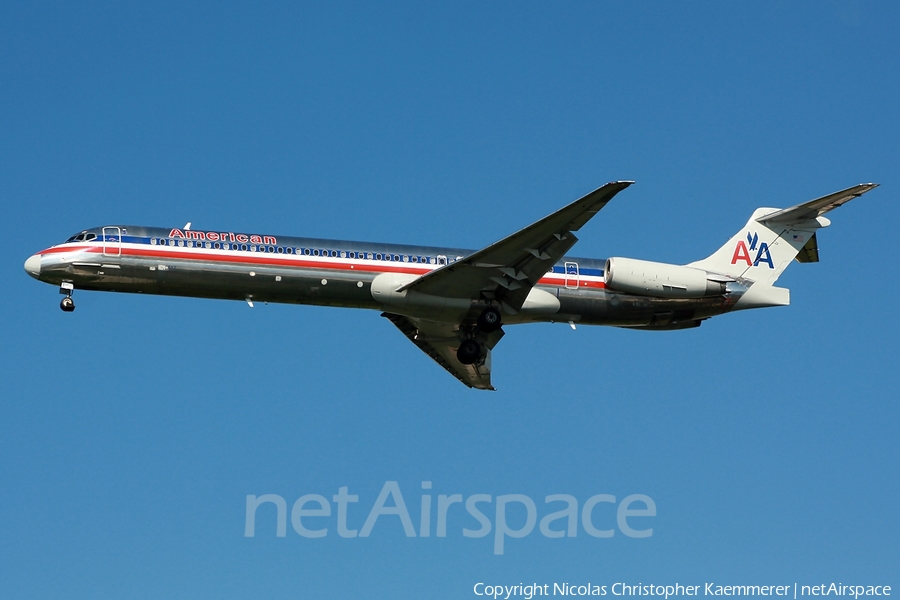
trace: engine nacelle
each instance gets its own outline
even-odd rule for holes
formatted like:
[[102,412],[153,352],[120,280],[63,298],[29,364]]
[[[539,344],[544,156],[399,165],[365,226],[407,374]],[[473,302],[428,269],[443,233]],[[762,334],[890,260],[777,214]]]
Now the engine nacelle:
[[615,291],[665,298],[697,298],[721,295],[725,292],[725,282],[712,279],[709,273],[703,270],[690,267],[625,258],[616,257],[607,259],[605,267],[605,286]]

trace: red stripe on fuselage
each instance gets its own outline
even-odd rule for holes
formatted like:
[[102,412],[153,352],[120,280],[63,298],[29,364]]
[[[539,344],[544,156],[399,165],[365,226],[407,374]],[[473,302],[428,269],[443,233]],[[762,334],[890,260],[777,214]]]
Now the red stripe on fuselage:
[[41,251],[35,254],[41,255],[79,251],[96,252],[101,252],[101,247],[85,246],[67,246],[58,246],[49,248]]
[[[339,262],[306,260],[302,258],[281,258],[265,253],[257,255],[230,254],[226,255],[202,252],[178,251],[122,247],[121,254],[129,256],[161,258],[180,260],[192,260],[239,264],[253,264],[267,266],[280,266],[380,273],[389,272],[422,275],[434,270],[434,268],[389,265],[353,264]],[[77,247],[61,246],[45,250],[37,254],[46,254],[81,251],[92,253],[102,253],[103,249],[97,246],[83,246]],[[538,281],[538,285],[556,285],[560,287],[576,287],[572,284],[566,285],[566,277],[560,273],[552,276],[544,276]],[[577,288],[588,288],[601,289],[605,288],[605,282],[579,278]],[[119,255],[111,254],[110,259]]]

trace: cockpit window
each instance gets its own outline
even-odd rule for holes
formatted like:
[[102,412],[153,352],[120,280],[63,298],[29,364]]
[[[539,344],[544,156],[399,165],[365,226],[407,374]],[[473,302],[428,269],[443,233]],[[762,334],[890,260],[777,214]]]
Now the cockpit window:
[[80,233],[69,238],[66,243],[78,242],[91,241],[97,238],[96,234],[84,231]]

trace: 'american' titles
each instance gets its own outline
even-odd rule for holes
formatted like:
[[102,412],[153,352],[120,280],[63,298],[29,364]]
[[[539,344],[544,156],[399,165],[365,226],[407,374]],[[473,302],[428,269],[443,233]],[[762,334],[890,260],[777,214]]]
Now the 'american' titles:
[[177,228],[171,230],[168,237],[186,239],[212,241],[226,241],[242,243],[252,243],[272,245],[277,245],[277,239],[273,236],[262,236],[256,235],[238,234],[231,232],[222,233],[218,232],[209,232],[189,230],[183,231]]

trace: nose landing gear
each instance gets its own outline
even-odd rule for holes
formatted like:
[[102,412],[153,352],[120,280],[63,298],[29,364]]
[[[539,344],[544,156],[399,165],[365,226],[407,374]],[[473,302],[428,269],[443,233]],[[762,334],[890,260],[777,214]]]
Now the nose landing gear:
[[71,296],[74,290],[74,285],[70,282],[63,282],[60,287],[60,293],[66,296],[60,301],[60,308],[65,312],[72,312],[75,308],[74,302]]

